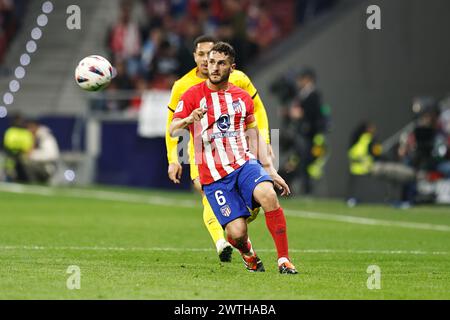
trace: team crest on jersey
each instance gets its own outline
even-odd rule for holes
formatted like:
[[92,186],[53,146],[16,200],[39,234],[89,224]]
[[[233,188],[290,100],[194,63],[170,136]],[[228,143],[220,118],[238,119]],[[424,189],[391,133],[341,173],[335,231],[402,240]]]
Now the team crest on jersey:
[[228,114],[222,114],[217,121],[217,125],[219,129],[223,132],[227,131],[230,127],[230,118]]
[[180,112],[183,110],[184,106],[184,101],[180,100],[177,105],[175,112],[175,113]]
[[223,216],[228,217],[231,215],[231,207],[230,209],[229,205],[226,205],[222,207],[221,206],[220,210]]
[[242,107],[239,100],[235,100],[237,101],[233,101],[232,104],[233,108],[235,113],[242,113]]

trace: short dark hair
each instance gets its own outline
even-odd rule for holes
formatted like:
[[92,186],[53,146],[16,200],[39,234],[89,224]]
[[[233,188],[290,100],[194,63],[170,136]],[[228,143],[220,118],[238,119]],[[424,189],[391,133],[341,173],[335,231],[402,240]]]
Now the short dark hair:
[[213,47],[210,52],[214,51],[225,54],[229,58],[231,63],[234,63],[236,55],[234,48],[228,43],[226,42],[217,42]]
[[216,44],[218,41],[219,40],[215,37],[211,35],[202,35],[198,37],[194,40],[193,52],[195,52],[199,43],[204,43],[211,42],[214,44]]

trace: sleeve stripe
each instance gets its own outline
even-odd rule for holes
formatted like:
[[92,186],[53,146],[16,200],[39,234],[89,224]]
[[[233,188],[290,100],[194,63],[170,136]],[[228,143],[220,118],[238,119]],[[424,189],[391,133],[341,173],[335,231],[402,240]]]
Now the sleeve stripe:
[[174,113],[176,111],[174,110],[168,106],[167,106],[169,110],[173,112]]
[[254,92],[256,93],[250,98],[253,99],[258,95],[258,91]]

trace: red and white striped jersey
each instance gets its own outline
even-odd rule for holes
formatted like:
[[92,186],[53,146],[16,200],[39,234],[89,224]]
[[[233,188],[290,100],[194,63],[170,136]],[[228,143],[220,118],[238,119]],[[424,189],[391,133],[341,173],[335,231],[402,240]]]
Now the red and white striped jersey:
[[230,83],[227,90],[214,91],[208,88],[206,80],[185,92],[181,98],[175,111],[173,118],[186,118],[197,108],[202,107],[205,111],[203,118],[189,126],[194,141],[195,157],[195,164],[198,165],[201,185],[205,185],[221,179],[239,168],[247,161],[256,158],[249,151],[245,134],[245,129],[256,127],[256,121],[254,115],[253,101],[247,92]]

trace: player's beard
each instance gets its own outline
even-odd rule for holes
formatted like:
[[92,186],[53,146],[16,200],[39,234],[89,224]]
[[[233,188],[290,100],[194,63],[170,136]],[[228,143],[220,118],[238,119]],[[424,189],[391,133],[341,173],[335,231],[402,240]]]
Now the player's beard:
[[212,80],[210,75],[209,77],[209,80],[212,84],[217,85],[224,82],[228,81],[228,80],[231,72],[230,70],[222,76],[219,80]]

